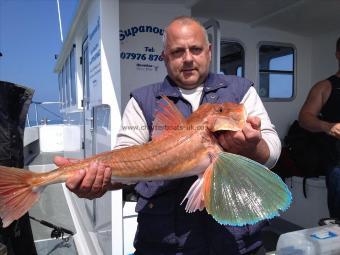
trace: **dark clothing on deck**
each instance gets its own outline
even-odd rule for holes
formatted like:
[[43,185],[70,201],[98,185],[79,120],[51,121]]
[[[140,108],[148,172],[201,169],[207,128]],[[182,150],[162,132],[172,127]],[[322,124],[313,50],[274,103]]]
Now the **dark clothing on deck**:
[[[27,88],[8,82],[0,81],[0,165],[12,167],[23,168],[24,164],[23,151],[23,139],[26,116],[34,91],[31,89]],[[0,242],[6,245],[8,255],[37,255],[35,247],[28,214],[28,212],[18,220],[15,221],[5,229],[0,228]]]
[[[330,217],[339,218],[340,220],[340,156],[340,141],[335,138],[330,142],[330,146],[333,147],[336,152],[337,158],[334,162],[330,162],[326,175],[326,181],[328,193],[328,206]],[[334,75],[326,79],[331,82],[332,86],[332,90],[330,95],[327,101],[321,110],[321,119],[328,122],[339,123],[340,121],[340,78]]]
[[330,95],[327,101],[320,111],[321,114],[321,118],[326,121],[333,122],[340,122],[340,78],[334,75],[326,79],[331,82],[332,86],[331,94]]

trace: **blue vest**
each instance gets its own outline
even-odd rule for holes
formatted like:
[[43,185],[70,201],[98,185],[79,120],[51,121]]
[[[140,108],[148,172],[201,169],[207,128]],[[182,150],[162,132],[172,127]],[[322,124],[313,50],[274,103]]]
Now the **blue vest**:
[[[190,177],[170,181],[161,181],[139,182],[135,188],[139,196],[136,208],[138,215],[138,227],[135,239],[136,254],[158,255],[163,254],[177,254],[194,255],[244,254],[260,246],[261,240],[259,231],[264,224],[263,222],[250,226],[240,227],[222,226],[204,211],[187,214],[184,209],[185,205],[180,204],[196,177]],[[163,82],[149,85],[135,90],[130,94],[138,103],[145,117],[150,133],[152,132],[152,122],[162,96],[166,96],[171,99],[186,118],[193,112],[190,103],[183,98],[178,88],[170,78],[166,77]],[[240,102],[246,93],[253,84],[248,80],[239,77],[216,74],[209,74],[204,86],[200,104],[207,103]]]

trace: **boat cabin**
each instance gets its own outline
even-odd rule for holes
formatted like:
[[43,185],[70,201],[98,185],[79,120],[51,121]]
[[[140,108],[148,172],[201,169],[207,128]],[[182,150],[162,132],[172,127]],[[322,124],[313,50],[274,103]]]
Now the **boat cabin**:
[[[183,15],[190,15],[198,19],[206,26],[212,46],[213,57],[212,64],[212,71],[226,74],[242,76],[254,82],[254,86],[261,98],[282,141],[287,133],[289,126],[297,119],[300,108],[313,84],[334,74],[339,69],[335,56],[335,43],[340,34],[340,3],[336,1],[294,0],[277,1],[251,0],[226,1],[220,0],[157,0],[81,0],[72,24],[56,63],[55,70],[59,78],[59,86],[61,106],[64,121],[63,130],[63,148],[65,157],[82,158],[112,149],[115,144],[115,137],[120,127],[120,120],[132,89],[163,80],[166,70],[161,56],[162,48],[162,37],[165,27],[173,18]],[[112,254],[117,255],[133,253],[133,239],[136,226],[136,214],[134,210],[134,195],[120,191],[109,192],[99,199],[92,200],[80,199],[73,194],[68,194],[67,200],[76,233],[74,239],[78,254]],[[319,218],[328,217],[325,183],[323,177],[307,180],[307,199],[302,194],[302,178],[293,177],[285,181],[294,194],[293,205],[280,218],[284,222],[298,228],[309,228],[317,225]],[[276,234],[280,235],[284,230],[278,228]]]

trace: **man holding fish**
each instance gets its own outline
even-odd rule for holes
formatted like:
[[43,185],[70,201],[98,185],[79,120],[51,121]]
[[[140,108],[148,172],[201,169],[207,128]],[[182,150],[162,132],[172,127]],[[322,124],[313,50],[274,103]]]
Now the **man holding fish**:
[[[131,98],[126,107],[122,121],[122,126],[147,126],[148,129],[123,129],[118,133],[116,148],[144,144],[156,137],[153,122],[161,101],[166,96],[175,104],[177,108],[186,118],[201,105],[205,103],[221,103],[226,102],[243,103],[248,116],[242,130],[236,131],[223,131],[215,133],[217,141],[224,151],[245,156],[265,165],[270,168],[274,166],[279,156],[281,147],[280,141],[263,105],[250,81],[243,78],[209,73],[209,68],[211,60],[211,48],[205,28],[197,21],[189,17],[178,17],[171,22],[165,30],[163,55],[168,74],[163,82],[137,89],[131,93]],[[267,221],[262,221],[252,224],[231,226],[219,224],[204,210],[198,210],[192,213],[187,213],[185,207],[181,202],[186,193],[195,181],[197,177],[187,177],[174,180],[160,181],[145,181],[138,182],[135,188],[139,196],[136,210],[138,214],[138,227],[134,243],[136,250],[135,255],[144,254],[148,255],[159,254],[211,255],[234,254],[264,254],[260,233],[261,228],[265,225]],[[80,197],[93,199],[102,196],[106,191],[121,188],[122,184],[111,184],[111,169],[100,162],[91,164],[88,169],[80,169],[77,175],[69,177],[66,183],[68,188]],[[69,163],[68,159],[58,157],[54,162],[60,166]]]

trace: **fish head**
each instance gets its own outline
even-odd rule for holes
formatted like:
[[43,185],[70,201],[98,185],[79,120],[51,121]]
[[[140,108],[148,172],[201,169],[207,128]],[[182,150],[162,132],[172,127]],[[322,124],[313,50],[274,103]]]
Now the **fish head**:
[[230,131],[237,131],[242,130],[245,124],[246,120],[246,114],[245,109],[243,104],[239,104],[228,102],[221,104],[212,104],[212,108],[211,113],[208,117],[207,128],[212,132],[229,130]]
[[242,130],[245,124],[246,120],[246,114],[245,109],[243,104],[232,103],[227,101],[226,103],[216,104],[212,104],[208,103],[201,106],[193,113],[190,119],[194,122],[194,125],[204,125],[208,130],[212,132],[221,131],[237,131]]

